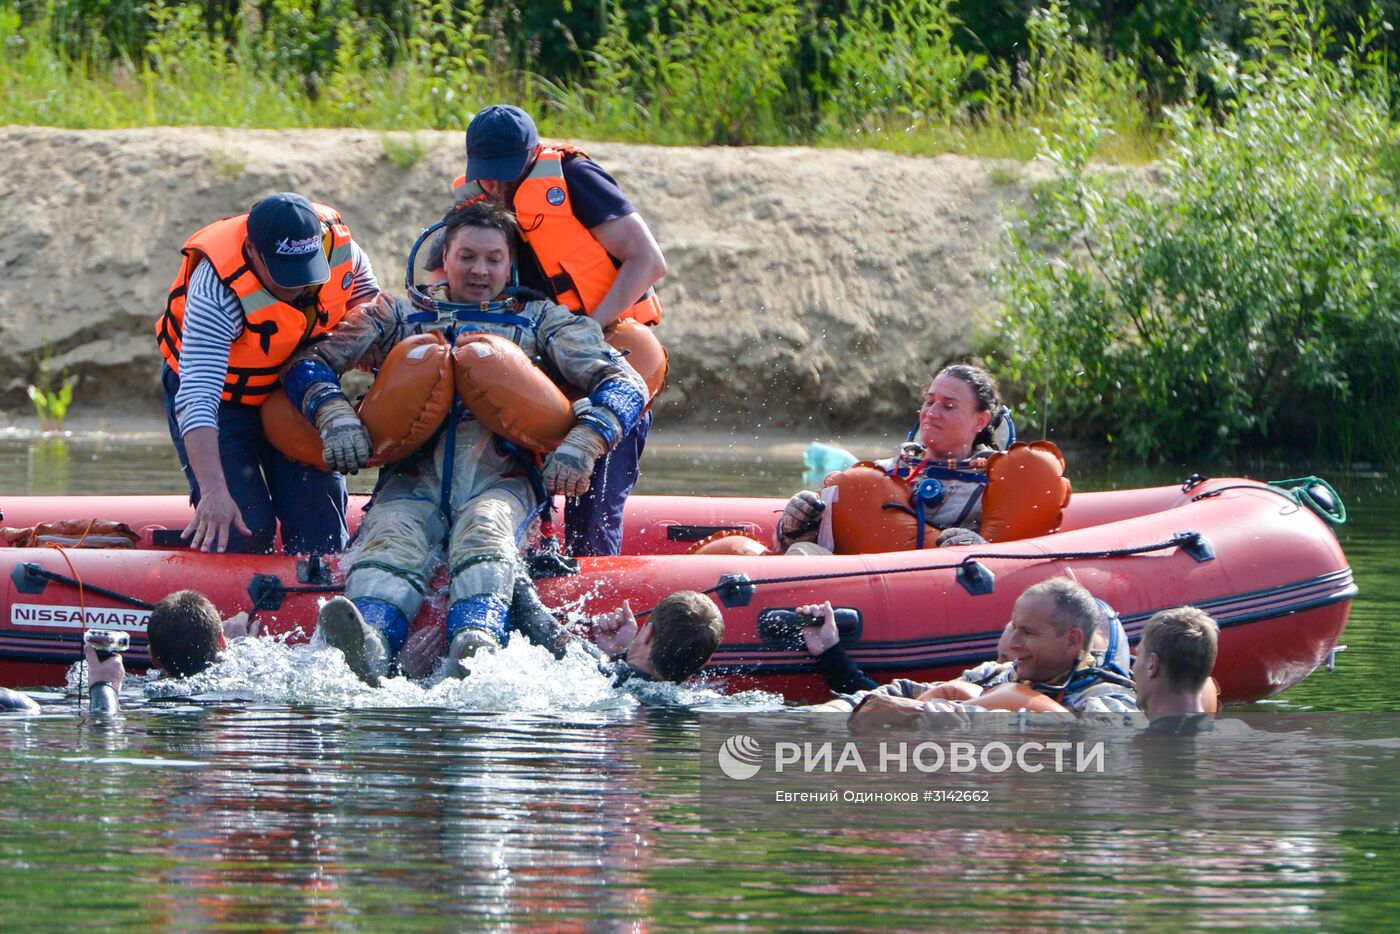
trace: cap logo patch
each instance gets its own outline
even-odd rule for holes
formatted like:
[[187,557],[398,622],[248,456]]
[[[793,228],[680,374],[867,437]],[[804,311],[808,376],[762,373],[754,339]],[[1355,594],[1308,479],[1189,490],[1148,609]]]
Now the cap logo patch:
[[275,253],[281,256],[300,256],[313,253],[320,249],[322,240],[318,234],[307,238],[295,240],[288,238],[284,238],[276,242]]
[[551,187],[546,194],[546,199],[548,203],[554,206],[558,206],[563,204],[566,198],[565,191],[559,187]]

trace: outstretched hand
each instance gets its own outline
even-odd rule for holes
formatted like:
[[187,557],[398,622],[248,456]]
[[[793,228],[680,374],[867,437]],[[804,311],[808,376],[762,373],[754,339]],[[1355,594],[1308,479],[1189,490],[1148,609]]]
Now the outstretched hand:
[[795,608],[798,614],[815,620],[812,624],[804,625],[801,632],[804,645],[809,654],[816,658],[838,643],[839,636],[833,608],[830,601],[819,604],[806,605]]
[[622,607],[617,610],[597,616],[593,621],[592,633],[595,644],[609,657],[621,655],[628,651],[638,632],[638,624],[628,601],[624,600]]
[[107,658],[99,660],[96,650],[91,645],[84,645],[84,658],[87,664],[88,686],[101,682],[110,682],[116,692],[120,693],[125,677],[124,661],[120,653],[107,653]]
[[222,622],[222,626],[225,639],[230,642],[236,639],[250,637],[256,637],[261,631],[261,620],[251,619],[249,613],[245,611],[241,611],[229,619]]
[[231,535],[230,528],[245,536],[251,536],[251,531],[242,518],[240,511],[226,488],[208,492],[202,496],[191,520],[181,534],[182,538],[190,539],[190,549],[221,552],[226,551]]
[[426,678],[432,673],[435,663],[445,650],[443,643],[443,630],[430,626],[421,628],[410,635],[398,656],[400,669],[406,677],[416,680]]

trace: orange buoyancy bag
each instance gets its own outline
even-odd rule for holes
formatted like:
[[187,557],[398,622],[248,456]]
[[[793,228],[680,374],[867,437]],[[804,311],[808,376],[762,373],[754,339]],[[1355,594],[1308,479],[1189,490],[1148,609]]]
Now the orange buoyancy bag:
[[[845,470],[827,475],[822,488],[836,487],[836,500],[829,505],[835,553],[843,555],[915,550],[918,539],[919,523],[910,507],[909,487],[873,462],[862,461]],[[930,526],[925,535],[924,548],[935,547],[937,530]]]
[[966,702],[979,698],[983,692],[981,686],[967,681],[957,680],[951,680],[938,683],[933,685],[919,695],[917,699],[921,702],[932,700],[942,700]]
[[1058,447],[1050,441],[1036,441],[1029,444],[1016,442],[1009,450],[990,455],[987,466],[988,484],[983,498],[980,534],[992,543],[1024,539],[1047,534],[1059,528],[1071,496],[1071,483],[1064,477],[1065,461]]
[[451,411],[455,382],[451,348],[442,332],[430,331],[403,339],[387,356],[373,384],[359,406],[359,414],[371,438],[371,466],[385,466],[399,462],[417,450],[432,437]]
[[280,452],[292,461],[324,471],[330,470],[323,456],[323,439],[313,423],[309,420],[293,405],[284,388],[278,387],[259,409],[264,436]]
[[1200,692],[1202,707],[1206,713],[1219,713],[1221,706],[1219,698],[1220,687],[1217,680],[1212,676],[1207,678]]
[[610,346],[622,353],[626,361],[643,379],[647,386],[650,399],[655,399],[665,388],[669,357],[667,351],[652,332],[652,328],[629,318],[622,318],[604,332],[605,339]]
[[1051,698],[1033,689],[1030,685],[1022,683],[1008,683],[987,690],[978,697],[966,702],[967,706],[976,707],[987,710],[1009,711],[1014,712],[1024,710],[1037,713],[1048,712],[1067,712],[1066,708]]
[[772,553],[765,543],[746,532],[733,529],[726,529],[715,533],[696,542],[686,550],[685,555],[767,556]]
[[456,393],[476,417],[491,431],[538,454],[545,454],[556,448],[574,424],[574,415],[569,401],[551,379],[537,367],[517,344],[506,337],[482,332],[469,332],[458,337],[454,352]]

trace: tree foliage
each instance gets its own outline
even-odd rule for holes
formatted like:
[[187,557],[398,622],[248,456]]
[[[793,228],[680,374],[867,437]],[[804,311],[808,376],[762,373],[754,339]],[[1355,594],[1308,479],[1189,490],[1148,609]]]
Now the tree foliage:
[[1007,303],[995,344],[1005,348],[998,365],[1056,425],[1100,436],[1136,456],[1218,455],[1240,444],[1297,441],[1394,458],[1400,435],[1394,416],[1400,360],[1400,222],[1385,154],[1395,152],[1382,59],[1362,43],[1329,58],[1330,37],[1314,8],[1299,9],[1278,0],[1251,0],[1245,11],[1252,31],[1245,56],[1216,47],[1204,69],[1216,89],[1217,112],[1196,103],[1170,109],[1167,153],[1151,175],[1104,172],[1088,162],[1106,128],[1101,114],[1071,92],[1043,146],[1058,175],[1008,234],[1008,252],[996,278]]

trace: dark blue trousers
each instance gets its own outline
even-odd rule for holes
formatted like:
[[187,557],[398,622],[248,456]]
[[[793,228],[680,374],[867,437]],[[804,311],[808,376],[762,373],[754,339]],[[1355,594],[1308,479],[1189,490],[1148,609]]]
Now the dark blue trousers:
[[597,556],[616,555],[621,552],[625,501],[637,483],[640,461],[653,419],[652,411],[647,410],[633,430],[596,464],[589,490],[581,497],[567,499],[565,508],[566,549],[572,556]]
[[[239,553],[272,553],[279,519],[282,527],[283,551],[293,554],[330,554],[344,550],[348,540],[346,521],[347,495],[343,476],[309,467],[288,460],[268,442],[263,433],[258,407],[221,401],[218,413],[219,452],[228,489],[252,535],[246,537],[231,529],[228,551]],[[180,377],[165,364],[161,376],[168,426],[195,504],[201,497],[176,420],[174,405]]]

